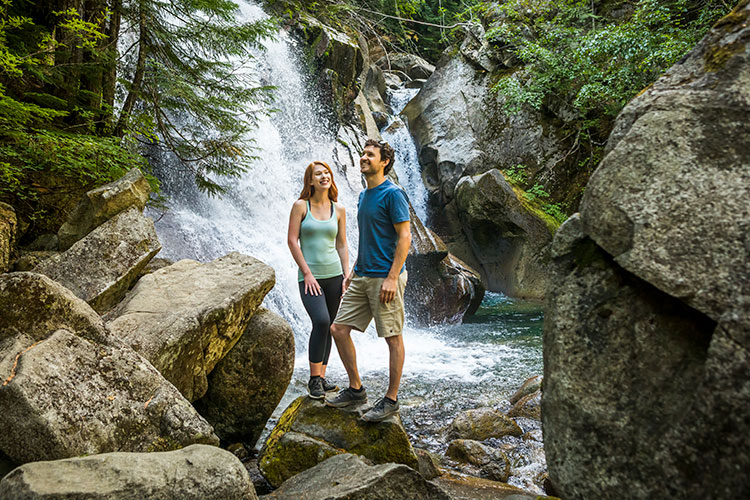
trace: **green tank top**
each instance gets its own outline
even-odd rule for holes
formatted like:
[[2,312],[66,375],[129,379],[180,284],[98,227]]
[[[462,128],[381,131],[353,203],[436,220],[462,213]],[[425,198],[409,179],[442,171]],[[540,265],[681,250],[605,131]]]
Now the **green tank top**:
[[[336,250],[335,243],[338,230],[338,220],[335,205],[331,200],[332,214],[328,220],[319,220],[313,217],[309,200],[307,200],[307,212],[301,224],[299,237],[300,245],[305,261],[316,279],[322,279],[331,278],[343,274],[340,258]],[[303,281],[304,277],[301,270],[298,270],[298,281]]]

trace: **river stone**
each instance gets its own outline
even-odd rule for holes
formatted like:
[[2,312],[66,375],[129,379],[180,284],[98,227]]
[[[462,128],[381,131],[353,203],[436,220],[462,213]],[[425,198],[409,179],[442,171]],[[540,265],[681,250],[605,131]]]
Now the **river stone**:
[[146,179],[138,168],[133,168],[121,178],[98,188],[87,192],[82,198],[76,207],[69,215],[65,223],[60,227],[58,234],[60,250],[66,250],[94,229],[119,213],[133,207],[142,212],[148,200],[150,192],[150,187]]
[[479,409],[467,410],[458,415],[451,424],[448,430],[448,436],[452,439],[469,439],[481,441],[491,438],[500,438],[506,436],[520,436],[524,433],[519,426],[511,419],[498,410],[490,408],[481,408]]
[[556,224],[529,206],[521,194],[510,185],[499,170],[493,169],[483,174],[462,178],[456,188],[456,206],[473,253],[480,265],[480,271],[490,290],[499,290],[509,295],[520,297],[542,298],[546,285],[546,264],[550,245]]
[[13,251],[16,235],[17,221],[14,209],[6,203],[0,202],[0,273],[8,271],[11,261],[11,256]]
[[37,273],[44,274],[66,286],[98,312],[103,313],[118,303],[135,281],[140,272],[161,249],[152,219],[143,216],[139,208],[132,208],[118,214],[95,229],[74,244],[66,251],[46,259],[33,269]]
[[146,451],[172,449],[195,443],[219,444],[209,424],[199,416],[188,402],[144,359],[107,331],[100,317],[87,304],[61,285],[42,275],[31,273],[11,273],[0,276],[0,380],[0,429],[0,450],[17,463],[115,451]]
[[508,399],[511,404],[516,404],[521,398],[525,396],[541,390],[542,386],[543,376],[539,375],[535,375],[525,380],[519,389]]
[[605,156],[587,186],[581,206],[581,214],[586,234],[614,257],[617,264],[672,296],[682,300],[715,320],[734,303],[737,296],[750,294],[750,119],[750,23],[750,6],[743,0],[734,12],[721,20],[693,51],[644,92],[630,102],[619,115],[607,145]]
[[414,450],[418,460],[418,471],[425,479],[429,480],[439,476],[443,473],[440,468],[440,460],[438,456],[427,450],[416,448]]
[[502,451],[483,444],[475,440],[459,439],[451,442],[445,454],[461,463],[469,464],[476,467],[477,471],[475,474],[471,467],[463,471],[465,472],[492,480],[506,482],[510,473],[510,461],[506,455]]
[[201,263],[186,259],[142,277],[117,308],[107,315],[108,328],[152,363],[191,402],[205,395],[208,385],[207,376],[239,339],[262,300],[275,283],[274,270],[257,259],[234,252],[208,263]]
[[293,331],[284,318],[262,307],[253,316],[240,339],[229,352],[216,366],[208,378],[208,393],[194,404],[200,414],[213,426],[218,436],[226,442],[243,442],[254,446],[273,411],[279,403],[292,377],[295,352]]
[[68,499],[107,500],[172,499],[189,500],[258,500],[248,474],[241,462],[230,453],[217,447],[202,445],[193,445],[180,450],[154,453],[110,453],[60,460],[29,463],[17,468],[0,482],[0,500],[22,499],[64,500]]
[[357,456],[350,454],[341,454],[330,458],[288,480],[271,494],[264,497],[270,500],[343,500],[347,499],[368,500],[386,500],[390,499],[409,500],[452,500],[440,487],[427,481],[414,470],[404,465],[391,463],[370,466]]
[[417,55],[405,53],[390,53],[377,60],[376,64],[385,71],[400,71],[404,73],[411,79],[427,79],[435,70],[435,66]]
[[[284,412],[261,450],[259,458],[259,468],[268,481],[275,487],[294,475],[324,460],[334,453],[357,453],[376,463],[396,462],[418,469],[418,460],[398,414],[377,423],[369,423],[361,420],[360,413],[367,408],[366,404],[344,409],[338,409],[325,406],[323,402],[303,396],[294,400]],[[284,437],[290,433],[298,434],[292,439]]]
[[520,495],[525,500],[538,500],[547,498],[536,495],[505,483],[482,478],[467,476],[459,476],[452,474],[445,474],[432,481],[449,494],[453,500],[488,500],[509,499]]
[[507,415],[512,418],[516,418],[520,417],[533,419],[537,420],[541,420],[541,391],[538,390],[534,392],[521,397],[508,412]]

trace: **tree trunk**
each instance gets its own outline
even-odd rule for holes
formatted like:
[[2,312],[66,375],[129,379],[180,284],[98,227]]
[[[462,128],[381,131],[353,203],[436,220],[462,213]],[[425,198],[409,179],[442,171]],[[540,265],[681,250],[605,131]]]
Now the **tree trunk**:
[[122,0],[112,0],[112,12],[108,26],[106,31],[107,37],[105,42],[108,46],[104,66],[104,70],[102,86],[102,94],[103,108],[105,112],[103,119],[106,127],[112,126],[114,116],[113,111],[117,72],[118,46],[122,9]]
[[146,12],[141,3],[139,15],[139,26],[138,55],[135,74],[126,99],[120,114],[115,130],[115,135],[122,137],[127,126],[133,108],[140,92],[145,72],[147,54],[146,31]]

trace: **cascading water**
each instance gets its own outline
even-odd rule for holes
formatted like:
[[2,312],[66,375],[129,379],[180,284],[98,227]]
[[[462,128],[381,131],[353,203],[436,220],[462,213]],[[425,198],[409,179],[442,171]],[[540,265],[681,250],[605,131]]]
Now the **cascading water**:
[[[294,329],[297,348],[296,368],[293,380],[274,417],[294,398],[305,393],[308,374],[306,351],[310,324],[299,297],[296,266],[287,247],[286,231],[290,207],[301,191],[303,171],[311,160],[323,160],[332,166],[340,193],[339,202],[346,207],[348,239],[352,263],[357,251],[356,199],[360,190],[358,168],[341,150],[342,144],[330,131],[321,102],[301,69],[305,67],[295,56],[303,51],[282,32],[276,41],[267,41],[265,53],[258,54],[255,70],[265,84],[276,86],[276,114],[263,118],[253,138],[260,149],[259,158],[247,173],[232,181],[227,194],[216,199],[198,192],[187,175],[155,165],[171,207],[155,224],[163,247],[160,256],[175,260],[187,257],[205,262],[235,250],[251,255],[274,267],[277,283],[263,304],[284,317]],[[439,436],[458,411],[485,406],[501,406],[525,378],[541,372],[540,308],[516,311],[504,297],[491,294],[473,323],[431,328],[406,327],[404,341],[407,354],[400,396],[402,418],[416,445],[444,453],[447,443]],[[382,135],[397,149],[396,171],[418,215],[424,220],[426,192],[420,178],[415,149],[408,130],[396,116],[416,91],[393,90],[389,100],[394,113]],[[371,397],[378,397],[387,386],[388,350],[372,329],[355,336],[361,375]],[[533,481],[545,469],[541,446],[517,440],[505,446],[513,446],[521,458],[514,461],[512,483],[542,493]],[[334,348],[329,364],[328,378],[345,384],[346,376]],[[242,3],[240,14],[250,20],[267,16],[258,6]],[[538,424],[531,420],[522,424],[525,430],[538,429]],[[499,308],[506,312],[493,316]]]

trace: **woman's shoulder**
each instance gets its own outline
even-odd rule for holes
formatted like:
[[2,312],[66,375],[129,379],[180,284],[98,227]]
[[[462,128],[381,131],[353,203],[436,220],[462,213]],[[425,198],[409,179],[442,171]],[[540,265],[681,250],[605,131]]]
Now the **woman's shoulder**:
[[345,209],[343,205],[341,203],[335,202],[335,207],[337,214],[343,214],[345,213]]
[[298,199],[293,203],[292,208],[292,210],[291,210],[293,214],[305,214],[307,209],[306,207],[307,203],[306,200],[302,199]]

